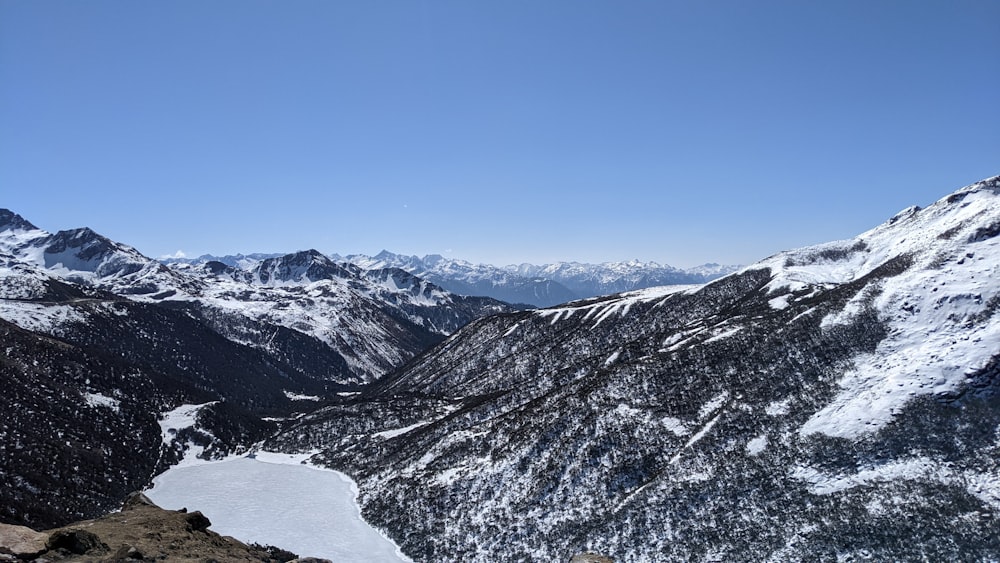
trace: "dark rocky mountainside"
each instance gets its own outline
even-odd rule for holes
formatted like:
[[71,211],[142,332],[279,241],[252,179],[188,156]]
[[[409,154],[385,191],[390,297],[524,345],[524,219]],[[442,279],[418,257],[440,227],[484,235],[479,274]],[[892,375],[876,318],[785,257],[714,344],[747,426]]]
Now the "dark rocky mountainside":
[[268,441],[266,448],[322,452],[313,459],[350,473],[358,482],[364,516],[390,534],[416,561],[494,561],[501,553],[513,560],[559,561],[588,550],[620,561],[997,560],[1000,550],[1000,282],[1000,176],[964,188],[925,209],[912,208],[856,238],[779,254],[700,288],[663,288],[577,302],[544,310],[508,313],[477,320],[356,397],[318,409]]

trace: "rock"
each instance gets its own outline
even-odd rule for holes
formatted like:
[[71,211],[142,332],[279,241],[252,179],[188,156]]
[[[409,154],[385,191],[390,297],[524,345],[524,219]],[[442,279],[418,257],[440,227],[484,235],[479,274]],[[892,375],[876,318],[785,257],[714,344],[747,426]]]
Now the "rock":
[[589,552],[575,555],[571,558],[570,563],[614,563],[613,559],[609,557]]
[[64,550],[74,554],[81,555],[99,552],[106,553],[109,548],[98,536],[91,532],[80,529],[63,529],[55,532],[50,536],[46,544],[47,549],[53,551]]
[[187,525],[188,531],[206,531],[211,525],[210,520],[199,511],[195,511],[186,515],[184,519]]
[[0,552],[24,558],[36,556],[47,550],[46,544],[50,534],[38,532],[23,526],[0,524]]
[[132,546],[126,544],[121,546],[115,553],[113,557],[115,561],[143,560],[144,556],[139,550]]
[[136,491],[128,495],[121,510],[128,510],[140,506],[151,506],[155,507],[158,506],[142,492]]

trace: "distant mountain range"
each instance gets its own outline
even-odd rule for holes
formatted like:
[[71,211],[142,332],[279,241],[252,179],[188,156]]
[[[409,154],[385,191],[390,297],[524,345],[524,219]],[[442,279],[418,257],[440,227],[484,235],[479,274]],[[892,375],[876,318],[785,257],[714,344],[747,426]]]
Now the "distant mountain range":
[[[446,258],[440,255],[410,256],[395,254],[384,250],[375,256],[357,254],[344,256],[334,254],[329,257],[336,261],[354,264],[364,269],[399,268],[459,295],[491,297],[509,303],[545,307],[580,299],[664,285],[679,285],[702,284],[737,270],[740,266],[708,264],[685,270],[652,262],[629,261],[595,264],[564,262],[543,265],[523,264],[502,267]],[[258,261],[275,257],[270,254],[241,254],[218,257],[206,255],[193,259],[166,258],[163,262],[194,264],[217,261],[236,267],[250,267]]]

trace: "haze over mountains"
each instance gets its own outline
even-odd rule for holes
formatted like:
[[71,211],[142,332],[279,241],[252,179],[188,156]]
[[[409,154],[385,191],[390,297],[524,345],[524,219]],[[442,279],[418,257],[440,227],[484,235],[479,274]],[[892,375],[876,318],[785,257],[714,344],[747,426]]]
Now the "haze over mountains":
[[[475,264],[463,260],[446,258],[440,255],[409,256],[383,251],[374,256],[357,254],[344,256],[334,254],[330,256],[334,261],[351,263],[365,269],[399,268],[457,294],[490,297],[510,303],[544,307],[579,299],[664,285],[691,284],[703,283],[737,270],[740,266],[725,266],[712,263],[685,270],[652,262],[629,261],[594,264],[571,262],[536,265],[526,263],[501,267],[487,264]],[[258,261],[276,256],[269,254],[241,254],[220,257],[206,255],[193,259],[166,258],[163,262],[196,264],[211,261],[219,261],[235,267],[249,267]]]
[[[462,297],[397,266],[408,258],[388,254],[339,262],[314,250],[229,264],[215,261],[163,265],[85,228],[48,234],[12,212],[0,212],[0,374],[5,388],[0,403],[0,520],[46,526],[105,513],[186,452],[208,456],[259,449],[304,454],[357,480],[362,513],[418,561],[568,560],[573,554],[593,550],[622,561],[803,560],[995,560],[1000,554],[1000,262],[1000,176],[958,190],[924,209],[910,208],[852,239],[783,252],[702,285],[660,286],[523,311],[489,298]],[[526,269],[523,277],[576,274],[569,265],[548,271]]]

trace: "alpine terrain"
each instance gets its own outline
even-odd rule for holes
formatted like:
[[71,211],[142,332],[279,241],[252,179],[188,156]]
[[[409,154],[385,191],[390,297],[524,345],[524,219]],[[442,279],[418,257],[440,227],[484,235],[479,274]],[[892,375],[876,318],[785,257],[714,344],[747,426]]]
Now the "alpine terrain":
[[[345,472],[357,482],[362,514],[416,561],[565,561],[586,551],[621,561],[1000,560],[1000,212],[1000,176],[958,190],[924,209],[912,207],[853,239],[784,252],[705,284],[658,286],[523,311],[486,297],[462,297],[396,264],[339,260],[314,251],[163,264],[85,228],[49,234],[9,210],[0,213],[0,522],[48,529],[106,514],[185,455],[210,459],[226,454],[280,452]],[[186,516],[152,514],[186,530]]]
[[274,432],[278,423],[379,378],[479,315],[514,310],[496,300],[458,296],[398,269],[364,270],[351,264],[338,264],[314,250],[256,261],[249,270],[214,262],[168,267],[87,228],[47,233],[9,210],[0,210],[0,331],[2,335],[0,418],[0,521],[52,528],[75,519],[94,517],[119,506],[128,493],[144,488],[154,475],[192,448],[208,457],[243,448]]
[[418,561],[565,561],[580,552],[597,552],[618,561],[995,560],[1000,557],[1000,265],[1000,180],[999,176],[964,188],[924,209],[912,207],[856,238],[781,253],[704,286],[656,288],[478,319],[358,395],[318,408],[267,441],[265,449],[320,452],[312,459],[349,473],[359,484],[363,514]]

